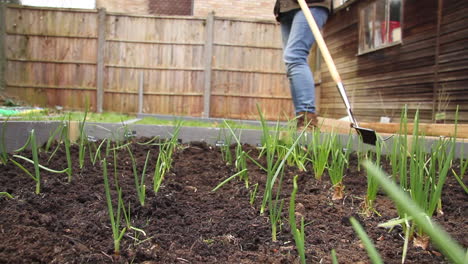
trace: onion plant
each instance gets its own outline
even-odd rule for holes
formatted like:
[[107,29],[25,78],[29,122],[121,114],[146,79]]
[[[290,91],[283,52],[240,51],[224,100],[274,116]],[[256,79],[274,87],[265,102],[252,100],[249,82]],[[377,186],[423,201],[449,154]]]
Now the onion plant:
[[467,263],[468,261],[468,255],[466,249],[463,249],[457,242],[452,239],[448,233],[435,222],[431,220],[431,217],[424,212],[425,210],[419,206],[416,202],[412,200],[408,193],[397,186],[394,182],[390,181],[383,171],[367,160],[364,165],[369,175],[377,180],[379,184],[382,188],[398,206],[403,211],[422,229],[424,233],[428,235],[435,244],[451,262],[458,264]]
[[113,236],[114,248],[114,255],[119,256],[120,254],[120,242],[124,235],[126,231],[126,227],[120,228],[121,218],[121,213],[123,201],[122,200],[122,193],[120,188],[118,192],[117,212],[115,214],[111,196],[107,170],[107,161],[105,157],[101,162],[102,162],[104,183],[106,199],[111,226]]
[[82,122],[80,123],[79,130],[80,128],[79,137],[79,165],[80,169],[82,169],[84,165],[85,154],[86,150],[87,137],[84,130],[88,112],[88,101],[87,101],[86,105],[86,109]]
[[[408,186],[410,191],[408,192],[412,198],[425,212],[430,218],[440,204],[442,189],[444,185],[453,159],[455,147],[455,137],[450,142],[450,144],[440,143],[440,140],[435,149],[428,155],[425,150],[425,142],[424,137],[419,137],[418,132],[419,116],[417,112],[414,124],[413,142],[409,164],[410,174]],[[419,226],[417,233],[419,237],[423,237],[423,231]],[[412,224],[412,229],[416,226]],[[404,178],[402,174],[400,178]]]
[[[65,118],[67,117],[65,114],[61,119],[58,126],[57,127],[52,133],[49,137],[44,148],[45,153],[46,152],[49,152],[49,150],[52,145],[56,140],[59,135],[61,139],[61,137],[65,123]],[[70,117],[70,113],[68,116]],[[56,150],[58,147],[57,145]],[[52,155],[51,155],[52,157],[54,156]],[[51,159],[50,157],[49,160]]]
[[[13,155],[13,158],[15,158],[23,160],[34,165],[34,174],[27,170],[23,165],[12,159],[10,160],[28,175],[36,182],[35,194],[39,194],[41,190],[41,182],[40,169],[46,170],[46,171],[54,173],[66,173],[69,169],[65,169],[61,171],[51,169],[46,167],[39,164],[39,160],[37,143],[34,129],[30,131],[30,135],[27,142],[29,142],[31,147],[32,155],[32,160],[23,156],[19,155]],[[23,146],[27,148],[27,145]]]
[[251,205],[254,205],[256,196],[257,194],[258,188],[258,184],[257,182],[254,186],[253,184],[253,190],[251,190],[249,191],[250,197],[249,201]]
[[[276,232],[281,213],[283,202],[279,200],[279,197],[285,164],[287,159],[302,138],[306,130],[303,130],[291,146],[287,150],[286,154],[280,159],[276,157],[279,138],[279,123],[277,123],[274,133],[271,133],[266,123],[262,113],[258,105],[256,106],[260,115],[262,130],[263,151],[265,152],[267,165],[266,170],[267,177],[266,184],[260,209],[260,213],[263,214],[268,205],[272,236],[272,240],[276,242]],[[273,190],[276,183],[276,196],[274,200],[273,196]],[[276,181],[279,175],[279,179],[277,183]]]
[[138,171],[136,161],[134,156],[129,146],[127,146],[127,150],[131,159],[134,178],[136,191],[137,192],[137,196],[141,206],[145,206],[146,191],[145,178],[146,170],[148,162],[150,155],[150,151],[148,151],[146,157],[143,169],[141,173],[141,176],[138,175]]
[[461,145],[459,164],[460,168],[459,167],[458,173],[453,169],[452,168],[452,173],[460,185],[464,190],[468,195],[468,190],[467,186],[463,183],[463,179],[466,171],[468,167],[468,158],[465,158],[464,155],[464,144]]
[[300,229],[298,229],[296,224],[295,207],[295,200],[298,187],[297,184],[297,178],[298,176],[296,175],[293,180],[293,189],[290,200],[289,211],[289,221],[292,234],[294,238],[297,250],[300,258],[301,264],[305,264],[306,262],[305,251],[305,241],[304,220],[302,216],[301,220],[301,224]]
[[333,133],[329,134],[325,134],[323,140],[321,140],[321,134],[319,130],[314,130],[312,134],[311,155],[310,155],[315,177],[317,180],[321,180],[324,172],[328,165],[330,154],[332,150],[333,144],[333,138],[335,138]]
[[222,154],[223,161],[227,164],[225,165],[232,165],[232,161],[233,159],[232,154],[230,149],[231,145],[232,137],[231,135],[227,135],[229,136],[225,136],[223,141],[220,141],[220,143],[218,145]]
[[237,137],[234,131],[226,120],[224,120],[224,124],[228,129],[232,137],[236,141],[235,160],[234,165],[237,173],[243,171],[241,172],[243,173],[239,174],[239,178],[245,182],[246,189],[247,188],[249,188],[249,183],[247,165],[247,158],[248,154],[243,150],[242,145],[240,139],[241,136]]
[[353,217],[351,217],[350,220],[351,223],[353,228],[357,234],[364,245],[370,259],[373,264],[381,264],[385,263],[382,260],[380,255],[376,249],[374,245],[359,222]]
[[350,151],[348,147],[344,152],[343,150],[340,141],[336,139],[336,135],[332,135],[331,140],[332,140],[330,144],[332,145],[331,152],[331,159],[330,163],[328,167],[328,172],[332,184],[334,189],[334,194],[333,192],[332,200],[339,200],[343,199],[344,195],[344,190],[345,186],[343,185],[343,181],[344,171],[345,167],[348,162],[346,153]]
[[72,173],[73,175],[72,166],[71,152],[70,150],[71,144],[69,136],[69,126],[70,122],[67,123],[69,124],[66,124],[63,131],[62,138],[64,138],[65,152],[67,160],[67,165],[68,169],[67,172],[68,178],[68,182],[71,182],[72,180]]
[[[374,202],[376,198],[379,187],[377,181],[373,178],[368,175],[367,176],[367,191],[364,204],[364,211],[365,215],[370,216],[374,213],[375,213],[379,214],[374,207]],[[375,154],[371,154],[369,158],[369,159],[374,161],[375,164],[380,167],[382,150],[382,144],[384,144],[381,140],[377,140],[375,148]]]
[[165,175],[170,169],[172,165],[173,155],[178,143],[178,137],[181,127],[182,121],[178,121],[176,125],[173,133],[169,141],[165,141],[159,145],[159,152],[154,171],[153,178],[153,190],[156,194],[158,192],[163,180]]

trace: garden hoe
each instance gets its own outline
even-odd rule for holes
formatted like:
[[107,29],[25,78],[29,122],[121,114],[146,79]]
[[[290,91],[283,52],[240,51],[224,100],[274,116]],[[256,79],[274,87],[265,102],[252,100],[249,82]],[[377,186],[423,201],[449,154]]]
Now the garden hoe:
[[363,142],[367,144],[375,145],[377,140],[377,136],[375,131],[371,129],[359,127],[359,126],[354,116],[343,85],[341,79],[331,56],[318,27],[305,1],[306,0],[297,0],[306,18],[314,36],[316,40],[317,44],[328,67],[331,75],[337,86],[338,90],[345,105],[348,115],[351,120],[352,126],[362,138]]

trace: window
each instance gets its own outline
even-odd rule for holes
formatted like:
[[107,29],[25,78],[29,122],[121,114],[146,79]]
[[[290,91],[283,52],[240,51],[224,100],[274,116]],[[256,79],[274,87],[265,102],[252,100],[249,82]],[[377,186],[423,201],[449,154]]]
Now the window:
[[335,9],[339,8],[343,5],[348,2],[350,2],[353,0],[333,0],[333,8]]
[[360,30],[359,31],[359,54],[365,53],[390,46],[397,44],[401,42],[402,34],[401,35],[402,0],[376,0],[376,1],[368,5],[360,10],[359,23]]

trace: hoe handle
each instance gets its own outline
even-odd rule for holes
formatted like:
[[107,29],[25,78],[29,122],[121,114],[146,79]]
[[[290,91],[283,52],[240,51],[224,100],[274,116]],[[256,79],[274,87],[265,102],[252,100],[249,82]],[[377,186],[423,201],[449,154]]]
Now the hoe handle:
[[337,84],[342,82],[333,60],[323,38],[319,28],[316,23],[305,1],[306,0],[297,0],[302,10],[309,25],[316,40],[318,46],[327,65],[329,69],[331,75],[333,79]]
[[347,110],[348,116],[350,117],[351,121],[356,128],[358,125],[354,116],[349,102],[340,76],[337,70],[334,62],[326,45],[322,35],[319,28],[316,23],[305,1],[306,0],[297,0],[303,12],[313,34],[316,40],[316,42],[327,65],[329,69],[331,75],[336,84],[343,101]]

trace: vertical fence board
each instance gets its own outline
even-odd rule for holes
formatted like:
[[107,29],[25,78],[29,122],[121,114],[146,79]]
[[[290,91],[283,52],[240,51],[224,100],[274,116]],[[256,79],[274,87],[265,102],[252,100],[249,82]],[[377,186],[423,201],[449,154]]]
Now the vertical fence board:
[[6,90],[5,89],[5,82],[6,66],[7,62],[6,59],[5,46],[6,32],[5,21],[6,23],[5,14],[5,5],[4,3],[0,3],[0,91]]
[[106,14],[105,9],[99,9],[98,14],[98,28],[97,61],[96,71],[97,81],[97,87],[96,85],[97,92],[96,96],[97,100],[96,104],[97,112],[101,113],[103,111],[104,89],[103,84],[104,86],[104,70],[105,66],[104,64],[105,46]]
[[210,117],[210,113],[211,105],[210,107],[211,95],[212,72],[213,50],[213,44],[214,14],[212,11],[208,16],[206,22],[206,39],[204,48],[205,64],[205,68],[204,70],[205,74],[204,79],[205,77],[204,84],[204,98],[203,117],[206,118]]

